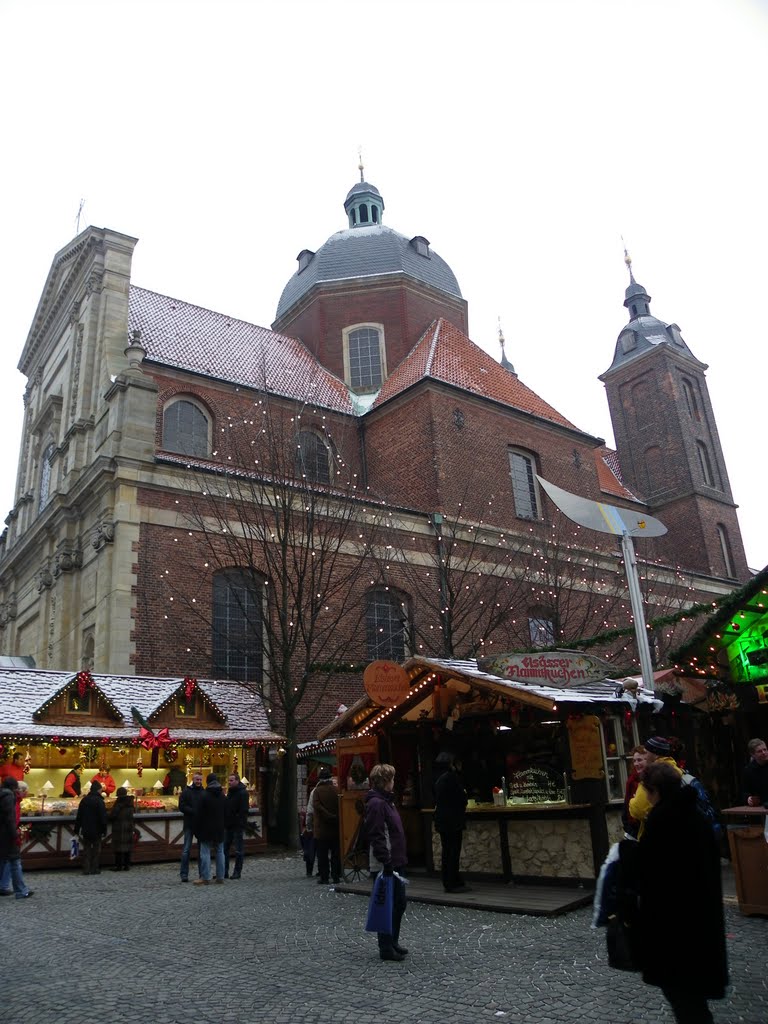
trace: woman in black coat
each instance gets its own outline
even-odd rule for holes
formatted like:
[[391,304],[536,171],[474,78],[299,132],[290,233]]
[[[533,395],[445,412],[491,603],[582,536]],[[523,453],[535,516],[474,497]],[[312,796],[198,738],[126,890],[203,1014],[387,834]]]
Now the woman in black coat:
[[117,791],[117,798],[110,814],[110,818],[112,826],[112,846],[115,856],[115,865],[112,871],[129,870],[134,836],[134,798],[128,795],[126,788],[120,787]]
[[680,1024],[709,1024],[713,1019],[706,1001],[724,998],[728,977],[719,850],[710,824],[697,809],[695,789],[684,785],[676,770],[665,764],[653,764],[646,769],[643,780],[652,805],[640,842],[622,841],[619,854],[626,876],[634,882],[639,896],[637,954],[644,982],[660,987]]

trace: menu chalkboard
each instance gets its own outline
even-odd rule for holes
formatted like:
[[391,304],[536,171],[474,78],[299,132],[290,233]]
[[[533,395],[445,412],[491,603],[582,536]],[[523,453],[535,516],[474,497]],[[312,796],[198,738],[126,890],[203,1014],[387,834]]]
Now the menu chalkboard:
[[556,802],[565,800],[564,780],[562,774],[558,775],[554,770],[543,768],[530,768],[511,774],[509,781],[509,796],[514,802],[535,803]]

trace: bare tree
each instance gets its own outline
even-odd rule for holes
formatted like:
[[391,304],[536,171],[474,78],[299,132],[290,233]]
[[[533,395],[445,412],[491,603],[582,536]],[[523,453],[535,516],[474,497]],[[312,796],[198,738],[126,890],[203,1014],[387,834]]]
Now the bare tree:
[[219,676],[236,679],[256,688],[287,739],[283,775],[289,836],[296,839],[296,744],[302,725],[318,712],[330,680],[360,654],[365,588],[370,582],[366,556],[382,521],[380,509],[368,499],[351,464],[344,457],[345,446],[356,451],[355,427],[339,416],[332,429],[319,411],[262,395],[246,417],[228,419],[212,461],[188,460],[184,494],[180,501],[179,523],[184,525],[188,550],[197,552],[201,569],[196,586],[167,572],[163,582],[178,611],[186,611],[187,638],[204,658],[212,640],[213,671]]

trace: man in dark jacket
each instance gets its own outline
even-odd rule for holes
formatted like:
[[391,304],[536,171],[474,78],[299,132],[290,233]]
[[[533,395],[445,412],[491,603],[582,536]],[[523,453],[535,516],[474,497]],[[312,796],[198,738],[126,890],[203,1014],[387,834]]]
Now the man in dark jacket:
[[742,786],[748,806],[768,806],[768,746],[764,740],[756,738],[749,741],[747,748],[750,755],[750,761],[744,771],[742,779]]
[[[226,799],[226,811],[224,847],[225,865],[224,878],[240,879],[244,857],[244,836],[248,818],[249,800],[247,788],[241,781],[238,772],[231,772],[228,778],[228,789]],[[234,868],[230,876],[230,850],[233,844],[235,853]]]
[[102,839],[107,833],[108,818],[101,785],[98,781],[93,781],[89,793],[80,801],[74,825],[74,834],[80,836],[82,848],[82,870],[85,875],[100,873],[100,856]]
[[19,831],[21,787],[27,788],[24,782],[19,783],[15,777],[6,775],[0,787],[0,876],[3,880],[0,895],[10,895],[12,891],[17,899],[30,897],[32,893],[24,881],[20,853],[21,848]]
[[434,786],[435,805],[434,822],[435,830],[439,833],[441,842],[441,869],[443,885],[446,892],[466,891],[467,887],[460,876],[460,861],[463,833],[466,822],[467,795],[452,754],[444,751],[436,758],[436,768],[438,772]]
[[[183,828],[184,832],[183,845],[180,866],[180,876],[182,882],[188,882],[189,865],[199,804],[204,792],[202,784],[203,780],[202,773],[198,771],[193,774],[192,783],[184,788],[180,796],[178,807],[183,816]],[[198,846],[198,875],[202,878],[201,872]]]
[[313,828],[316,845],[317,861],[319,873],[318,884],[329,884],[329,854],[330,856],[330,876],[335,884],[340,881],[341,871],[339,837],[339,796],[329,768],[324,767],[319,770],[317,785],[312,795],[313,809]]
[[215,774],[210,774],[206,781],[206,787],[199,804],[195,827],[195,831],[199,844],[201,877],[195,881],[194,885],[208,885],[211,880],[211,856],[213,851],[216,862],[216,882],[223,885],[225,870],[224,843],[226,812],[226,802],[221,785]]

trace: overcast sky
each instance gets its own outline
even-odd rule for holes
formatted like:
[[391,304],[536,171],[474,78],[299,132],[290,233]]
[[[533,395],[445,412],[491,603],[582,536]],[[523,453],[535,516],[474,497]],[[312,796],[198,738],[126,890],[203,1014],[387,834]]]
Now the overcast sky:
[[469,305],[470,337],[498,356],[497,319],[501,317],[508,355],[523,381],[583,429],[613,441],[604,388],[596,377],[610,365],[617,335],[626,321],[622,234],[633,256],[635,276],[651,293],[653,315],[678,324],[693,353],[709,366],[708,381],[751,567],[768,564],[762,427],[767,365],[765,299],[768,6],[760,0],[488,0],[383,2],[184,0],[0,0],[0,125],[5,151],[0,378],[4,441],[0,455],[0,512],[13,506],[25,380],[16,368],[53,256],[75,236],[79,202],[85,200],[81,222],[136,235],[133,283],[267,327],[300,249],[316,250],[331,233],[346,226],[342,200],[357,178],[358,146],[362,145],[366,175],[386,200],[384,222],[408,236],[422,234],[452,267]]

